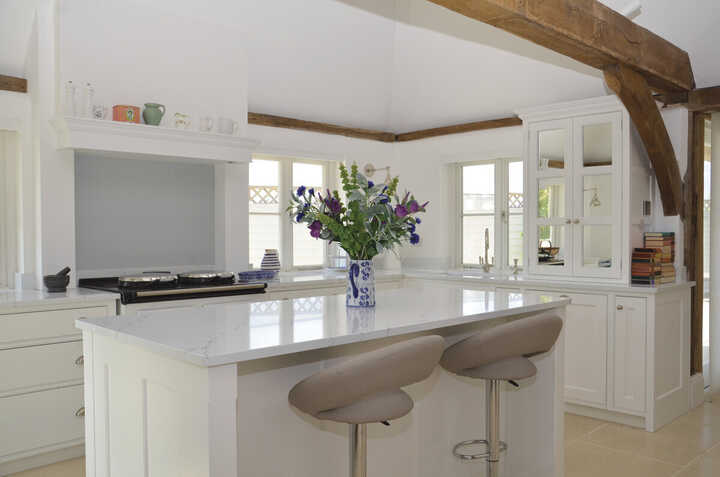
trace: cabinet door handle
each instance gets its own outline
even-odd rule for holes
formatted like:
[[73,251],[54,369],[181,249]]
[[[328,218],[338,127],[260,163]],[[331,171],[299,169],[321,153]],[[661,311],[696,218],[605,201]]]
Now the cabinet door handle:
[[616,308],[618,310],[622,310],[624,309],[623,305],[617,305]]
[[562,294],[564,295],[559,295],[560,298],[569,298],[569,296],[567,295]]
[[571,219],[567,219],[565,223],[569,225],[570,223],[571,225],[572,221]]
[[573,224],[578,224],[580,223],[580,219],[574,219],[573,222]]
[[75,365],[79,366],[83,366],[84,364],[84,355],[80,355],[75,361]]
[[75,416],[80,417],[84,417],[85,415],[85,408],[84,406],[80,408],[75,412]]

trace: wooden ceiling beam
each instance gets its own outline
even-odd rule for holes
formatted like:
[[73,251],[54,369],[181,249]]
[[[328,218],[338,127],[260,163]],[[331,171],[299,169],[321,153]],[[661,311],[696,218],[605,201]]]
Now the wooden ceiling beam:
[[10,76],[0,75],[0,90],[13,91],[11,92],[27,93],[27,80],[23,78],[19,78]]
[[695,84],[689,56],[686,52],[595,0],[429,0],[432,2],[471,18],[497,27],[595,68],[603,70],[612,65],[621,64],[638,72],[654,90],[665,92],[672,91],[688,91],[694,89]]
[[475,131],[516,126],[522,126],[522,121],[519,117],[511,117],[481,121],[436,128],[421,130],[398,134],[395,141],[402,142],[416,140],[452,134],[463,133]]
[[255,125],[301,130],[326,134],[337,135],[362,139],[374,140],[384,142],[395,142],[395,134],[385,132],[365,129],[345,127],[331,124],[297,119],[272,115],[250,112],[248,115],[248,123]]
[[608,87],[614,91],[622,101],[638,131],[653,167],[659,188],[665,216],[684,214],[683,202],[683,183],[672,144],[658,107],[647,82],[642,75],[624,65],[617,65],[604,69],[604,76]]
[[696,112],[720,111],[720,86],[701,88],[689,92],[669,93],[655,95],[655,99],[666,106],[675,105],[684,105],[689,111]]
[[522,120],[516,116],[489,120],[479,121],[397,134],[379,131],[346,127],[327,123],[316,122],[259,113],[248,112],[248,124],[308,131],[313,132],[386,142],[403,142],[447,135],[522,125]]

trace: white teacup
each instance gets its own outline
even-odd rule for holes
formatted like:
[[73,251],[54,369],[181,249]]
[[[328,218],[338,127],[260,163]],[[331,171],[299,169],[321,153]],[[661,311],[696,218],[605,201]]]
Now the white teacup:
[[227,118],[220,117],[218,120],[218,132],[224,134],[237,134],[239,127],[239,123],[231,119]]
[[200,117],[198,124],[199,130],[202,132],[208,132],[212,131],[214,124],[214,120],[210,117],[204,116],[206,117]]

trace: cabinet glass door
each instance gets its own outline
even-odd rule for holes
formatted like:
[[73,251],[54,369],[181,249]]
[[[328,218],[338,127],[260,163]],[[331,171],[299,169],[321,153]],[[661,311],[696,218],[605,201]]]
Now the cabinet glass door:
[[531,215],[528,219],[528,260],[530,270],[535,273],[546,274],[562,274],[571,269],[572,257],[572,231],[570,226],[571,202],[571,177],[573,165],[571,161],[571,123],[567,120],[534,123],[529,129],[529,161],[532,166],[528,168],[528,198],[531,206],[526,209]]
[[573,270],[576,275],[599,277],[610,277],[619,276],[620,271],[621,211],[622,193],[619,164],[621,155],[620,113],[611,113],[575,119],[573,125],[574,143],[573,184],[573,198],[574,210],[572,220],[573,233],[574,265]]

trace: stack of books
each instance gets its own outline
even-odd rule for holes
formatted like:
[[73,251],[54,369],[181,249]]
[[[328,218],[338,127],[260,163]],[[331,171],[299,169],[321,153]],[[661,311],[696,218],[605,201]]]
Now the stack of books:
[[670,283],[674,283],[676,278],[674,263],[675,257],[675,234],[672,232],[648,232],[644,234],[644,247],[657,249],[661,255],[657,261],[657,266],[660,270],[659,279],[656,283],[661,284]]
[[635,248],[632,253],[631,276],[631,283],[636,284],[653,286],[660,281],[661,268],[658,266],[660,257],[660,253],[657,249],[651,248]]

